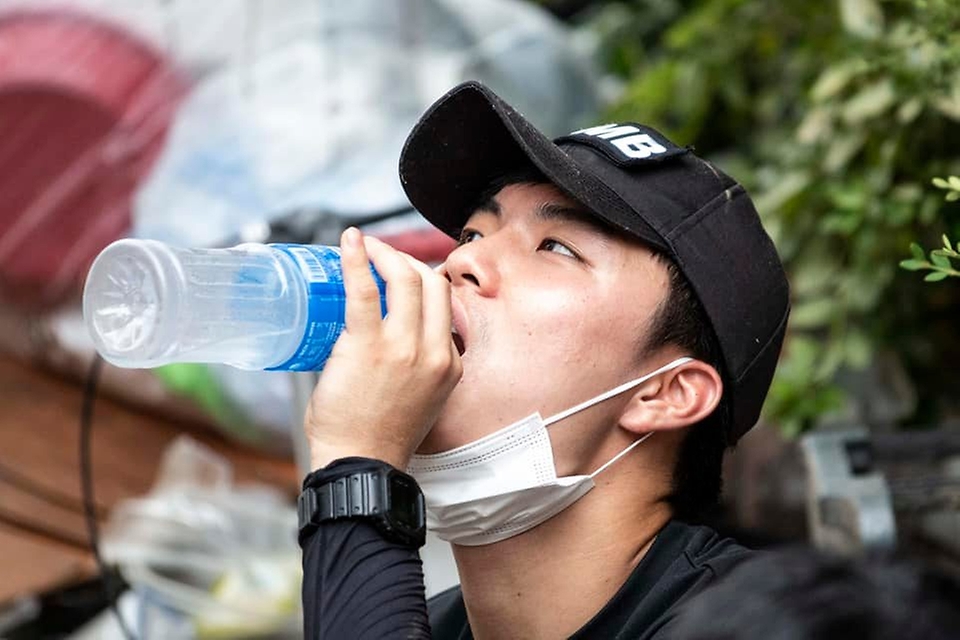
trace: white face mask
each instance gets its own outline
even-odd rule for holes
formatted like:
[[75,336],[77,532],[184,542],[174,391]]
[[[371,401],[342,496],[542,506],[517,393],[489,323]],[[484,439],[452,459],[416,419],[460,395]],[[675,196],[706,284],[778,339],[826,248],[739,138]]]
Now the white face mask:
[[564,510],[594,487],[594,477],[632,450],[653,433],[644,435],[589,475],[558,477],[547,427],[589,407],[634,388],[649,379],[691,361],[688,356],[676,360],[642,377],[624,384],[544,420],[536,413],[476,441],[448,451],[435,454],[413,456],[407,471],[417,480],[425,496],[428,528],[442,539],[459,545],[474,546],[494,543],[529,530]]

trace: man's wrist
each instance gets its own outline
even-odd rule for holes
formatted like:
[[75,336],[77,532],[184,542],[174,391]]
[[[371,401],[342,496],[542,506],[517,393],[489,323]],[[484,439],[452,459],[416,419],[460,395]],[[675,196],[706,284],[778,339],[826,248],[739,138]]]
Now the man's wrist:
[[327,467],[336,461],[348,458],[364,458],[384,462],[399,470],[405,470],[409,462],[409,454],[392,451],[388,447],[366,446],[355,443],[343,447],[320,443],[311,443],[311,471],[316,471]]
[[425,506],[422,492],[414,479],[391,465],[379,459],[352,456],[338,459],[306,476],[298,503],[299,539],[301,547],[322,522],[349,519],[368,520],[389,541],[412,547],[423,546],[425,530]]

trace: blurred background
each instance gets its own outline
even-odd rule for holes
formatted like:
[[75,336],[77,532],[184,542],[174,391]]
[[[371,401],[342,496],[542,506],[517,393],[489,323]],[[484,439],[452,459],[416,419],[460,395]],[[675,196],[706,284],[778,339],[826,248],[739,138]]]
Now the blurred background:
[[[221,247],[249,241],[332,244],[351,223],[428,262],[440,262],[453,245],[411,209],[398,182],[396,164],[402,142],[421,112],[459,80],[483,80],[550,135],[613,119],[647,123],[716,162],[748,187],[786,265],[792,284],[793,312],[785,349],[762,421],[727,459],[724,502],[709,523],[756,546],[802,541],[849,555],[896,550],[960,575],[960,111],[960,5],[952,0],[539,0],[354,0],[348,4],[329,0],[0,0],[0,567],[0,637],[124,638],[116,612],[137,637],[298,637],[300,579],[294,503],[304,467],[297,435],[313,374],[247,372],[224,366],[179,364],[146,371],[105,367],[96,390],[89,384],[93,345],[82,324],[79,295],[88,266],[103,247],[121,237],[152,238],[180,246]],[[448,550],[432,539],[424,552],[429,592],[455,583]]]

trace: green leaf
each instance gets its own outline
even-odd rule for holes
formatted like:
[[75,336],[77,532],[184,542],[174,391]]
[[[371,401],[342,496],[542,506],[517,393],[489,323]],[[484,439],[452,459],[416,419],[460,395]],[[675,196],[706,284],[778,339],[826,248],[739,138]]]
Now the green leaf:
[[815,102],[822,102],[839,94],[849,83],[853,76],[861,70],[859,65],[844,61],[844,62],[828,66],[817,79],[811,90],[811,96]]
[[820,327],[827,324],[837,307],[833,299],[829,297],[823,297],[800,303],[792,310],[790,321],[792,327],[796,329],[804,329]]
[[955,201],[960,200],[960,191],[950,191],[945,197],[946,201],[951,202]]
[[802,193],[811,183],[811,179],[808,173],[799,171],[784,174],[767,189],[757,194],[754,198],[756,209],[763,214],[778,214],[780,209],[791,199]]
[[822,106],[816,106],[809,111],[798,126],[796,132],[796,139],[803,144],[811,144],[820,140],[827,140],[832,133],[833,129],[833,110]]
[[914,242],[910,244],[910,249],[913,256],[916,260],[925,261],[926,259],[926,254],[923,248],[918,244]]
[[812,379],[822,383],[832,380],[845,359],[845,352],[844,343],[839,340],[830,340],[824,354],[819,358],[812,376]]
[[941,206],[940,199],[931,193],[929,197],[924,198],[919,208],[918,218],[921,223],[929,225],[938,219]]
[[865,213],[864,209],[868,203],[868,198],[872,195],[859,184],[848,184],[832,190],[830,193],[830,197],[834,205],[839,209],[844,210],[852,217],[862,219]]
[[[915,207],[917,203],[921,201],[924,195],[922,187],[918,184],[914,183],[904,183],[896,185],[892,190],[891,195],[896,201],[908,204],[912,207]],[[884,188],[881,184],[881,190]]]
[[834,214],[825,217],[820,224],[821,230],[824,234],[838,234],[842,236],[848,236],[855,232],[861,223],[861,219],[854,215]]
[[943,245],[945,249],[949,250],[953,250],[953,248],[949,239],[947,235],[943,233],[942,237]]
[[848,163],[863,147],[867,138],[866,132],[859,128],[848,134],[840,135],[836,136],[830,144],[822,162],[823,168],[830,173],[834,173],[845,167]]
[[914,98],[902,104],[897,111],[897,119],[902,124],[909,124],[914,121],[921,112],[923,108],[923,102],[916,98]]
[[933,107],[941,113],[954,120],[960,120],[960,92],[955,87],[948,94],[934,95],[931,101]]
[[860,124],[883,113],[896,102],[897,98],[893,83],[890,78],[884,78],[864,88],[846,102],[842,110],[842,118],[849,124]]
[[951,264],[949,259],[945,256],[932,252],[931,255],[931,262],[935,265],[942,268],[949,269],[951,268]]
[[960,177],[953,175],[949,176],[947,180],[951,189],[956,190],[960,190]]
[[950,189],[950,184],[945,179],[938,177],[934,177],[932,180],[932,184],[936,187],[942,189]]
[[943,280],[948,277],[948,273],[944,272],[932,272],[934,273],[927,274],[924,280],[928,282],[937,282]]
[[907,260],[903,260],[899,263],[900,267],[906,270],[913,271],[917,271],[921,269],[928,268],[930,267],[930,264],[924,260],[917,260],[909,259]]
[[836,276],[841,267],[826,247],[818,246],[816,249],[808,246],[807,251],[793,261],[793,271],[791,275],[791,288],[795,300],[810,299],[826,295],[830,295],[834,288]]
[[884,26],[884,12],[875,0],[840,0],[840,11],[843,25],[848,32],[860,37],[870,39],[877,38],[882,34]]
[[856,369],[863,369],[869,364],[872,358],[873,350],[873,345],[869,339],[864,333],[857,331],[852,331],[846,337],[844,341],[844,349],[847,363],[852,367]]

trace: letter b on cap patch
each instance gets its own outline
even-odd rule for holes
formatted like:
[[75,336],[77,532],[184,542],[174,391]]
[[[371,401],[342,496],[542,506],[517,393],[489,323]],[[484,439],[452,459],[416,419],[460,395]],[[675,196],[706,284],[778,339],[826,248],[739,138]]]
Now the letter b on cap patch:
[[664,136],[652,128],[633,123],[620,124],[612,123],[579,130],[555,140],[556,144],[567,143],[584,144],[602,152],[619,166],[633,166],[658,162],[687,153],[688,149],[678,147]]

